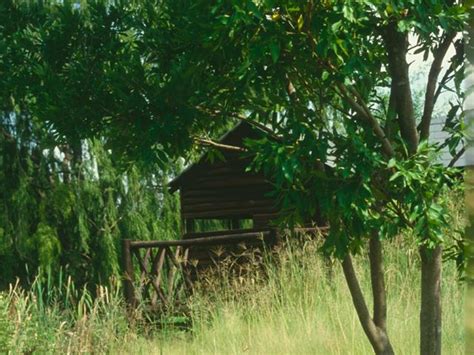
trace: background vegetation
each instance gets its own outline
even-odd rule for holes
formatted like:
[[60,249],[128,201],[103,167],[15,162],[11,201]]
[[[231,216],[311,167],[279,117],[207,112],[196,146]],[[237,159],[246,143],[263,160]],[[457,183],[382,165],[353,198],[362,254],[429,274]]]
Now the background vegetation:
[[[197,293],[189,302],[192,312],[190,329],[184,330],[169,326],[161,329],[150,323],[138,312],[131,319],[127,319],[121,295],[117,287],[98,287],[96,299],[85,289],[76,288],[71,280],[36,279],[31,291],[24,292],[18,286],[0,294],[0,346],[15,353],[35,351],[67,353],[98,352],[153,354],[238,354],[242,353],[259,354],[265,353],[284,354],[292,353],[305,354],[366,354],[372,352],[361,328],[339,265],[335,264],[331,277],[324,259],[315,256],[320,245],[313,240],[300,244],[291,243],[266,265],[265,270],[255,269],[244,278],[236,279],[225,278],[226,270],[222,270],[219,278],[209,276],[203,279]],[[419,259],[416,246],[406,235],[388,244],[385,257],[387,282],[392,286],[388,297],[391,335],[394,340],[394,350],[400,354],[415,354],[419,346],[417,315],[420,299],[416,285],[419,280]],[[465,285],[459,281],[455,263],[448,262],[443,273],[443,352],[447,354],[462,354],[464,345],[463,305]],[[355,259],[356,270],[360,273],[364,292],[370,292],[370,276],[368,270],[367,255],[363,254]]]
[[30,279],[34,278],[40,268],[44,270],[63,268],[79,288],[86,284],[92,287],[97,284],[105,285],[111,277],[119,277],[120,243],[121,238],[142,239],[174,239],[180,233],[179,202],[177,195],[170,195],[164,185],[175,168],[171,164],[167,170],[149,168],[146,172],[137,167],[131,167],[126,170],[116,162],[100,140],[96,139],[58,145],[53,144],[52,133],[26,114],[4,114],[0,118],[0,187],[0,258],[2,265],[0,272],[0,289],[6,287],[18,277],[23,285]]

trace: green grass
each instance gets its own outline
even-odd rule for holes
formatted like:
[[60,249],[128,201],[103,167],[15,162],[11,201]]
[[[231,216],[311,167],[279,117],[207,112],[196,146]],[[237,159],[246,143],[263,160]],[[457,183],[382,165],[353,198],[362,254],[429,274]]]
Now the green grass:
[[[303,245],[282,249],[278,256],[278,262],[268,262],[264,270],[255,266],[243,278],[211,277],[204,278],[196,293],[189,302],[192,312],[192,328],[187,331],[169,328],[158,330],[149,326],[142,318],[127,319],[119,288],[98,288],[95,299],[88,291],[75,289],[71,280],[62,281],[62,277],[37,279],[29,292],[13,285],[9,292],[0,293],[0,348],[15,353],[85,353],[191,354],[371,354],[371,348],[358,321],[339,264],[333,263],[333,276],[329,278],[327,265],[317,252],[317,242],[307,242]],[[419,262],[415,248],[397,239],[385,247],[386,268],[385,273],[388,292],[388,332],[397,354],[418,354]],[[455,264],[445,263],[443,275],[443,354],[461,354],[464,350],[464,329],[463,310],[464,286],[458,283]],[[367,258],[363,255],[354,260],[367,298],[370,294]]]
[[[372,352],[360,325],[339,265],[334,265],[334,275],[329,280],[326,265],[317,255],[315,243],[307,243],[304,252],[297,250],[283,252],[282,266],[271,268],[269,278],[264,282],[247,278],[242,285],[216,285],[203,287],[193,300],[195,325],[192,333],[181,333],[169,331],[164,335],[149,339],[139,339],[125,348],[114,348],[123,352],[178,354],[367,354]],[[396,354],[418,354],[419,273],[417,255],[412,249],[409,253],[398,241],[390,245],[386,254],[386,279],[389,295],[388,328]],[[464,353],[463,286],[458,283],[454,265],[450,263],[445,265],[443,280],[443,354],[460,354]],[[366,295],[371,296],[367,263],[364,257],[358,257],[356,265]]]
[[97,297],[93,298],[90,292],[85,289],[77,290],[69,277],[63,284],[61,271],[53,284],[51,273],[44,277],[37,277],[29,291],[23,290],[18,284],[10,286],[9,291],[0,293],[0,353],[22,354],[27,353],[33,354],[53,353],[106,352],[111,345],[119,341],[130,332],[128,323],[118,287],[108,288],[98,286],[97,291]]

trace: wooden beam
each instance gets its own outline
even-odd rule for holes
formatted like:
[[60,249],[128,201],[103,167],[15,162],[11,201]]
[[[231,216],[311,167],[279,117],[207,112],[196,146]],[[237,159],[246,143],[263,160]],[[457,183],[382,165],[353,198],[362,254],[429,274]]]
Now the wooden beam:
[[181,207],[181,211],[183,215],[189,214],[194,212],[198,213],[203,213],[216,211],[223,212],[229,210],[237,210],[262,209],[275,210],[277,209],[276,202],[271,200],[239,200],[235,201],[216,201],[208,203],[186,203]]
[[230,230],[209,231],[203,232],[198,232],[185,234],[182,239],[189,239],[207,237],[217,236],[225,234],[228,235],[240,234],[244,234],[254,232],[265,232],[269,230],[269,228],[244,228],[246,229]]
[[207,218],[211,219],[213,218],[217,219],[240,218],[244,219],[247,218],[251,218],[255,214],[265,214],[278,213],[278,208],[271,206],[262,206],[260,207],[256,206],[252,207],[244,206],[240,208],[226,209],[218,209],[214,211],[206,211],[201,212],[197,211],[193,212],[182,212],[182,216],[185,218]]
[[191,239],[178,240],[156,241],[134,241],[130,242],[131,249],[142,248],[160,247],[181,246],[206,245],[212,245],[232,243],[248,240],[270,235],[270,231],[268,229],[267,231],[251,232],[239,234],[227,234],[210,237],[195,238]]

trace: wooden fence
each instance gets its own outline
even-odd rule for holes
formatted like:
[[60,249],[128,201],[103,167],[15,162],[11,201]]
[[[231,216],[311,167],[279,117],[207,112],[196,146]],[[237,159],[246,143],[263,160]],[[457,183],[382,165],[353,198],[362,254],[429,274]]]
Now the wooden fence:
[[124,293],[127,304],[134,308],[140,303],[152,310],[160,311],[172,307],[179,307],[184,299],[191,294],[198,267],[204,267],[209,266],[210,252],[215,246],[230,247],[243,243],[250,246],[267,245],[275,243],[277,238],[277,233],[275,229],[267,229],[237,230],[220,232],[195,233],[187,235],[181,240],[153,241],[144,241],[122,240],[122,253],[124,273]]

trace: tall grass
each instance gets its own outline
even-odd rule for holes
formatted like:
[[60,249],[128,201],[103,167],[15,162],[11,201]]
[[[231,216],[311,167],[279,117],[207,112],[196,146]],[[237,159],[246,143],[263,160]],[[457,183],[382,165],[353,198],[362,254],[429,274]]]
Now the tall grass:
[[31,288],[27,291],[21,288],[18,283],[10,286],[9,291],[0,293],[0,353],[30,353],[51,353],[106,352],[113,343],[120,341],[129,333],[129,326],[124,309],[119,287],[115,286],[109,288],[98,285],[95,296],[85,288],[76,289],[70,277],[63,281],[61,270],[55,278],[50,271],[45,275],[40,275],[33,281]]
[[[29,291],[22,290],[18,285],[12,285],[9,291],[0,293],[0,350],[12,353],[88,353],[239,354],[368,354],[372,351],[359,323],[339,264],[334,262],[331,273],[327,262],[317,253],[318,242],[308,240],[298,244],[290,243],[262,267],[253,264],[251,271],[237,278],[229,278],[225,267],[219,268],[220,277],[205,274],[190,302],[192,329],[180,330],[169,326],[159,329],[142,320],[138,314],[128,319],[118,286],[98,287],[93,296],[87,289],[76,289],[70,277],[63,280],[62,275],[37,277]],[[397,354],[414,354],[418,353],[419,263],[416,247],[399,238],[385,245],[385,274],[388,293],[388,331]],[[450,261],[443,267],[443,353],[456,354],[464,352],[463,307],[464,285],[459,283],[455,265]],[[367,299],[370,304],[370,288],[367,256],[362,254],[354,260]]]
[[[220,278],[220,282],[212,281],[203,284],[191,301],[194,322],[192,333],[169,331],[164,335],[148,340],[140,339],[122,351],[137,353],[194,354],[369,354],[373,351],[361,328],[339,265],[335,263],[332,275],[328,271],[327,263],[318,256],[316,242],[306,242],[303,248],[290,248],[280,253],[278,263],[268,267],[266,278],[257,280],[250,274],[243,280]],[[388,291],[388,329],[396,354],[416,354],[419,350],[418,324],[419,308],[419,261],[415,250],[404,245],[403,241],[399,240],[391,243],[385,251],[386,280]],[[464,286],[459,283],[454,263],[446,263],[443,277],[443,352],[447,354],[461,354],[464,350],[463,294]],[[370,302],[370,288],[367,259],[364,255],[356,258],[356,266],[362,286]]]

